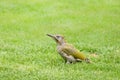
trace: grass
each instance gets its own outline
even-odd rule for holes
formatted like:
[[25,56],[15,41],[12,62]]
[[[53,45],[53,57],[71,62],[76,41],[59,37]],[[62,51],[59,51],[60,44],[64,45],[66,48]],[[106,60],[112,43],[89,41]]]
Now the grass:
[[[94,0],[58,0],[60,1],[54,0],[19,0],[21,1],[15,0],[2,0],[0,3],[0,79],[3,80],[119,80],[120,78],[120,34],[120,0],[102,0],[98,1]],[[81,51],[85,53],[85,55],[89,57],[95,64],[78,63],[74,64],[64,64],[63,60],[56,51],[56,45],[53,40],[46,36],[47,33],[56,34],[60,34],[64,35],[67,41],[72,44]],[[92,55],[95,54],[96,56]]]

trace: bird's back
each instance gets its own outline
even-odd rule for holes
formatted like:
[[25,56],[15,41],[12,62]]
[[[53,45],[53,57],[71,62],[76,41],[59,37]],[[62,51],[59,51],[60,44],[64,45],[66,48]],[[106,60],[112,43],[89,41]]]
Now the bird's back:
[[79,50],[75,49],[76,48],[71,45],[72,44],[65,43],[63,44],[58,46],[58,50],[59,52],[63,52],[67,54],[67,55],[71,55],[75,57],[77,59],[85,60],[86,58],[83,53],[79,52]]

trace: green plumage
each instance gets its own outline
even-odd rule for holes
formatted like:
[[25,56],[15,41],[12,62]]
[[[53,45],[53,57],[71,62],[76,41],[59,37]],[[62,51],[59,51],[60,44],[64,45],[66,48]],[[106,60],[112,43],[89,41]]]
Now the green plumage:
[[57,35],[46,34],[48,35],[48,36],[54,39],[57,44],[57,50],[58,52],[65,61],[67,63],[78,62],[82,60],[86,61],[86,62],[90,63],[90,60],[87,58],[86,57],[83,53],[79,52],[80,51],[76,49],[70,44],[66,43],[66,41],[65,41],[63,36]]
[[58,48],[61,48],[60,50],[62,51],[60,52],[63,52],[67,54],[67,55],[71,55],[77,59],[85,60],[86,58],[84,54],[80,52],[78,52],[80,51],[76,49],[70,44],[65,43]]

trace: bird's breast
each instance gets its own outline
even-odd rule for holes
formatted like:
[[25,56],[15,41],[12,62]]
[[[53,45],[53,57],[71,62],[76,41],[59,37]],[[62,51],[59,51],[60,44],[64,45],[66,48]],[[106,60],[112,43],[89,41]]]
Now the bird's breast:
[[61,46],[57,46],[57,51],[60,52],[62,51],[62,47]]

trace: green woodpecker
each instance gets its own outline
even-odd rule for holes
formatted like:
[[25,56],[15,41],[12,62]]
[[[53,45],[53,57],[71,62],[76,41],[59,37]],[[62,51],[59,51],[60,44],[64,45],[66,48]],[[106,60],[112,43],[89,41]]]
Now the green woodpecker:
[[54,39],[57,44],[57,50],[58,52],[65,61],[65,63],[72,63],[84,61],[88,63],[90,63],[90,60],[82,53],[70,44],[69,44],[65,41],[63,36],[57,35],[46,34],[48,35],[48,36]]

